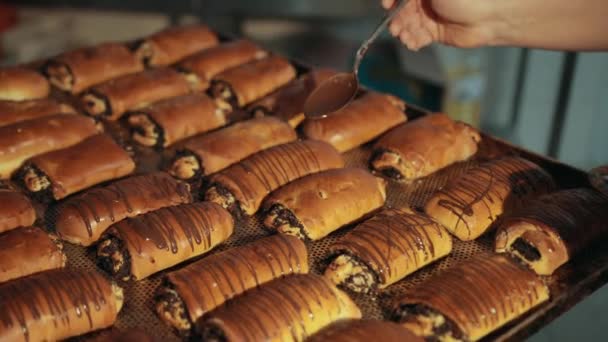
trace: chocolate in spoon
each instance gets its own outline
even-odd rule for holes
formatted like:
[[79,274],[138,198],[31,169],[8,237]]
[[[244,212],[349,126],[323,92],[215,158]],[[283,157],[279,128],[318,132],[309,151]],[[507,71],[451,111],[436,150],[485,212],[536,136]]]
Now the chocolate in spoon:
[[371,45],[388,25],[399,11],[409,0],[397,0],[386,14],[384,18],[368,39],[363,42],[356,54],[355,60],[352,73],[339,73],[320,84],[308,97],[304,105],[304,113],[307,118],[321,118],[346,106],[356,95],[359,87],[358,70],[362,60]]

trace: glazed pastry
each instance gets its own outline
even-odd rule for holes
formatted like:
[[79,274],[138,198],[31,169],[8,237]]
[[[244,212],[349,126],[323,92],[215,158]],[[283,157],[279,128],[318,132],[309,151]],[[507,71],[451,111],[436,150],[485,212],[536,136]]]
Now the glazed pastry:
[[306,138],[329,142],[340,152],[347,151],[372,140],[391,128],[407,120],[404,110],[406,105],[394,96],[372,92],[368,92],[350,103],[343,108],[323,118],[305,120],[302,124],[302,132]]
[[308,342],[324,342],[328,341],[337,342],[368,342],[372,341],[393,342],[424,342],[424,339],[415,335],[407,329],[398,324],[392,322],[377,320],[342,320],[331,325],[306,340]]
[[218,128],[227,124],[230,119],[227,114],[231,111],[220,107],[221,101],[217,104],[204,93],[195,93],[160,101],[148,106],[134,111],[130,113],[127,120],[132,132],[132,138],[141,145],[155,147],[166,147],[179,140]]
[[266,198],[262,208],[265,213],[264,224],[268,229],[275,230],[281,233],[296,236],[302,239],[313,240],[318,240],[338,229],[362,218],[383,206],[386,199],[386,182],[382,179],[374,176],[366,170],[358,168],[339,168],[316,173],[303,177],[292,182],[275,191]]
[[361,317],[361,312],[354,302],[347,295],[321,276],[311,274],[287,276],[273,281],[251,290],[244,294],[230,301],[229,305],[222,306],[202,318],[197,324],[197,328],[205,341],[301,341],[327,326],[340,320],[349,319],[357,319]]
[[196,74],[202,79],[208,82],[217,75],[229,69],[266,57],[268,53],[250,41],[246,40],[238,40],[225,43],[206,49],[186,58],[178,64],[178,68],[183,72]]
[[400,181],[410,181],[426,176],[454,163],[468,159],[476,153],[478,148],[477,144],[481,138],[478,132],[471,127],[463,123],[453,121],[446,114],[432,114],[394,128],[380,139],[375,145],[370,164],[377,171],[392,179]]
[[37,99],[43,98],[48,96],[50,92],[50,86],[47,80],[42,75],[35,71],[21,66],[16,66],[12,67],[4,67],[0,68],[0,100],[19,101]]
[[297,238],[284,235],[273,235],[242,246],[230,249],[207,257],[188,266],[168,274],[159,288],[155,297],[155,309],[161,319],[185,335],[189,332],[195,322],[201,317],[234,297],[279,277],[295,273],[308,273],[308,258],[305,244]]
[[204,49],[217,45],[219,41],[217,35],[204,25],[191,25],[165,29],[135,43],[134,50],[137,57],[147,66],[163,66],[172,64],[187,56]]
[[550,275],[558,268],[608,232],[608,197],[589,189],[577,188],[551,193],[529,202],[514,214],[506,218],[500,227],[496,236],[495,248],[498,253],[508,253],[520,260],[540,275]]
[[398,209],[386,209],[372,218],[362,223],[330,247],[330,252],[335,257],[331,263],[325,271],[325,275],[335,283],[355,292],[366,293],[385,288],[429,264],[449,254],[452,249],[452,239],[446,230],[424,214],[415,212],[406,207]]
[[227,102],[234,108],[243,107],[269,94],[292,80],[296,77],[296,69],[284,58],[277,56],[271,56],[266,58],[248,63],[241,66],[230,69],[215,76],[211,82],[210,93],[214,98],[223,100]]
[[64,267],[66,262],[66,257],[63,252],[61,243],[38,227],[25,227],[23,228],[15,229],[0,235],[0,283],[44,271]]
[[104,117],[110,120],[118,120],[126,111],[144,107],[154,102],[187,94],[193,91],[200,90],[198,81],[194,79],[189,79],[173,69],[163,68],[159,69],[152,69],[111,80],[96,86],[83,93],[80,98],[82,106],[88,115],[95,117]]
[[518,157],[507,157],[488,162],[467,170],[465,174],[452,180],[444,187],[435,193],[427,203],[425,207],[426,213],[440,223],[451,233],[463,241],[473,240],[480,236],[490,228],[493,222],[499,218],[503,213],[508,213],[520,206],[525,201],[537,196],[553,191],[556,186],[551,176],[536,164]]
[[115,321],[124,301],[122,289],[113,283],[109,282],[98,272],[61,269],[48,271],[5,283],[0,286],[0,321],[0,340],[7,341],[55,341],[82,334],[111,326]]
[[1,233],[20,227],[33,225],[36,219],[36,212],[29,199],[22,193],[6,189],[0,189],[0,210],[0,233]]
[[164,207],[192,202],[189,186],[172,178],[169,174],[158,172],[137,176],[133,176],[113,183],[104,187],[93,188],[67,200],[60,205],[57,213],[56,228],[57,232],[62,239],[75,244],[88,246],[98,240],[101,235],[109,226],[126,218],[135,216]]
[[56,57],[49,60],[43,67],[43,72],[49,80],[52,85],[63,91],[76,94],[94,85],[125,75],[138,72],[143,70],[143,65],[129,49],[125,45],[118,43],[105,43],[96,46],[83,48],[64,53]]
[[6,126],[15,123],[32,119],[49,116],[55,114],[73,114],[77,112],[69,105],[50,98],[45,98],[43,99],[20,101],[0,101],[0,127]]
[[94,121],[87,117],[75,115],[66,115],[58,114],[16,123],[8,126],[0,127],[0,179],[6,179],[10,177],[13,172],[21,166],[23,162],[33,156],[74,145],[90,136],[99,133]]
[[193,138],[187,141],[177,153],[171,165],[170,172],[175,177],[186,180],[194,179],[214,173],[223,169],[255,153],[270,147],[297,140],[297,134],[288,124],[278,119],[266,117],[268,118],[258,118],[236,123],[230,126],[211,133]]
[[392,316],[393,320],[397,321],[418,335],[431,340],[448,341],[475,341],[549,299],[549,290],[538,277],[532,272],[501,255],[483,254],[445,270],[411,290],[404,296],[395,302]]
[[227,168],[211,177],[205,193],[205,198],[210,201],[218,203],[238,216],[242,214],[253,215],[259,208],[264,198],[273,191],[294,180],[307,175],[329,169],[344,167],[344,161],[339,153],[327,143],[317,141],[307,140],[293,142],[272,147],[257,153]]
[[312,91],[317,88],[319,84],[336,74],[335,71],[327,69],[318,69],[310,72],[293,81],[269,95],[249,105],[248,109],[254,117],[258,117],[270,115],[275,116],[289,122],[292,127],[298,126],[304,119],[303,107],[306,100]]
[[215,203],[205,202],[201,202],[164,208],[118,222],[114,225],[104,234],[97,247],[97,254],[99,266],[112,275],[125,281],[130,279],[141,280],[150,275],[207,252],[226,240],[232,235],[234,227],[234,221],[230,213]]
[[109,135],[102,133],[88,138],[73,146],[39,155],[26,162],[16,173],[16,179],[30,194],[44,202],[61,199],[74,193],[100,183],[125,176],[133,172],[136,165],[127,152],[117,145]]

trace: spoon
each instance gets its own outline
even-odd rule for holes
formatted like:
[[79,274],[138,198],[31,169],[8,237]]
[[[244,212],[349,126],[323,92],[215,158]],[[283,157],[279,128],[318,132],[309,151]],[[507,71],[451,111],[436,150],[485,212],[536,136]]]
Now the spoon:
[[608,165],[597,167],[589,171],[589,179],[592,186],[597,190],[604,193],[604,194],[608,195]]
[[397,0],[386,14],[383,20],[373,32],[368,39],[364,41],[357,51],[352,73],[339,73],[320,84],[308,97],[304,105],[304,113],[307,118],[322,118],[346,106],[355,96],[359,88],[358,71],[362,60],[371,45],[388,25],[399,11],[409,0]]

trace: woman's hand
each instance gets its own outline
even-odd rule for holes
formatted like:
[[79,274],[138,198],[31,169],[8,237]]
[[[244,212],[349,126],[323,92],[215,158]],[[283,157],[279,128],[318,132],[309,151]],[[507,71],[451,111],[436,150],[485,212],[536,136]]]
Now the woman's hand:
[[[389,26],[390,32],[401,40],[409,49],[417,50],[434,42],[460,47],[475,47],[492,45],[515,46],[561,50],[608,50],[608,0],[587,0],[583,1],[567,0],[410,0],[404,7]],[[394,5],[395,0],[381,0],[383,6],[387,9]]]
[[[493,37],[493,28],[495,19],[491,15],[486,3],[494,1],[467,0],[410,0],[395,18],[389,27],[391,34],[400,39],[410,50],[417,50],[434,42],[460,47],[476,47],[491,44]],[[395,0],[382,0],[383,7],[387,9],[393,6]]]

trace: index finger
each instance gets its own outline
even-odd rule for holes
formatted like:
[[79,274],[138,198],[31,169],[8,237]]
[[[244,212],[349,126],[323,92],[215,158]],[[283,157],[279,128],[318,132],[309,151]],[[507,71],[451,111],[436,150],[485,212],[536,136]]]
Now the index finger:
[[393,5],[395,1],[396,0],[381,0],[383,8],[388,9],[390,9]]

